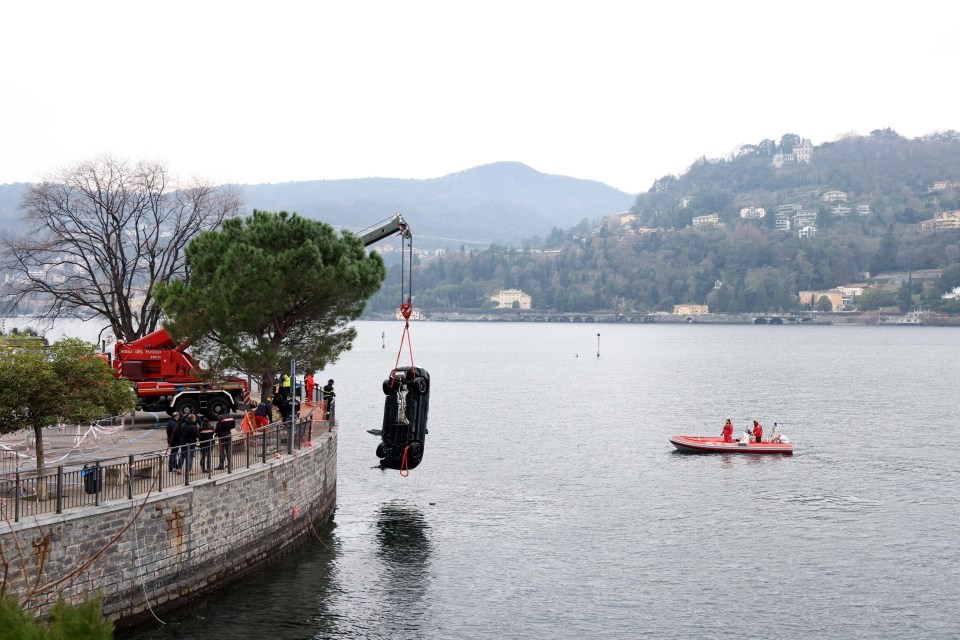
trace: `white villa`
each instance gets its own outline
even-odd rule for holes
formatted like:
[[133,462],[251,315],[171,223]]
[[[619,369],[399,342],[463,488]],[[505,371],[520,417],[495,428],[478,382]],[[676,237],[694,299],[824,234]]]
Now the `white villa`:
[[497,295],[490,296],[491,301],[497,302],[497,308],[513,308],[514,302],[518,303],[520,309],[531,309],[531,296],[517,289],[509,289],[505,290],[500,290]]

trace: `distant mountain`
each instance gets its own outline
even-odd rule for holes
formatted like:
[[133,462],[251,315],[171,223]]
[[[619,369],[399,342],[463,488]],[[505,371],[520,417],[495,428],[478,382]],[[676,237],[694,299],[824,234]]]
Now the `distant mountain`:
[[18,219],[21,214],[20,208],[20,202],[23,194],[28,185],[25,183],[14,183],[10,184],[0,184],[0,229],[4,230],[15,228]]
[[[519,246],[525,240],[534,236],[545,237],[554,227],[565,228],[573,226],[585,219],[593,221],[610,214],[624,211],[634,204],[635,196],[595,181],[541,173],[521,163],[497,162],[437,178],[423,180],[379,178],[305,181],[273,184],[237,185],[244,194],[246,214],[255,209],[297,212],[305,217],[322,220],[335,226],[357,231],[367,228],[396,213],[401,213],[413,228],[415,247],[480,246],[495,243]],[[19,205],[26,184],[0,185],[0,228],[13,228],[20,214]]]
[[519,245],[523,240],[536,236],[545,237],[554,227],[563,228],[575,225],[584,219],[597,220],[606,215],[627,210],[634,202],[634,196],[598,182],[541,173],[521,163],[499,162],[432,179],[421,180],[377,178],[313,181],[241,186],[249,209],[286,210],[353,230],[361,230],[397,213],[402,213],[413,229],[415,246],[485,245],[491,243]]

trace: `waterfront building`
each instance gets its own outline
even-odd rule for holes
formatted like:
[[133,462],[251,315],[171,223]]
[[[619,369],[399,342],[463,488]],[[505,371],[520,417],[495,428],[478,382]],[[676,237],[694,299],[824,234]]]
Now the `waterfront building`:
[[677,315],[703,315],[709,313],[708,305],[675,305],[673,308],[673,313]]
[[518,305],[519,309],[531,309],[531,296],[517,289],[508,289],[506,290],[500,290],[497,295],[490,296],[490,300],[497,303],[497,308],[513,308],[515,301]]

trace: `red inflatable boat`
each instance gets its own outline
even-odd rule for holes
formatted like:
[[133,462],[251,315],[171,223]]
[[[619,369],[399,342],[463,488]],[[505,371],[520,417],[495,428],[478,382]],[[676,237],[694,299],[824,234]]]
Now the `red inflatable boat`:
[[792,455],[794,446],[781,436],[776,436],[770,441],[764,441],[759,443],[742,441],[724,442],[722,437],[678,435],[669,437],[670,442],[680,451],[695,453],[734,453],[757,454],[781,454]]

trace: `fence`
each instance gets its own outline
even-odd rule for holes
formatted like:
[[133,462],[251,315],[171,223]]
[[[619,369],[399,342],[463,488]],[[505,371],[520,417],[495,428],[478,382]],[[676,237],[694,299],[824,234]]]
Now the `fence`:
[[18,521],[23,517],[62,512],[66,509],[102,504],[111,501],[128,499],[176,486],[185,486],[194,481],[233,473],[235,469],[248,468],[257,463],[266,463],[268,456],[312,446],[313,416],[309,415],[294,422],[277,422],[249,434],[225,437],[200,444],[133,455],[95,460],[80,467],[76,464],[59,466],[53,471],[42,476],[18,471],[0,476],[0,519]]

